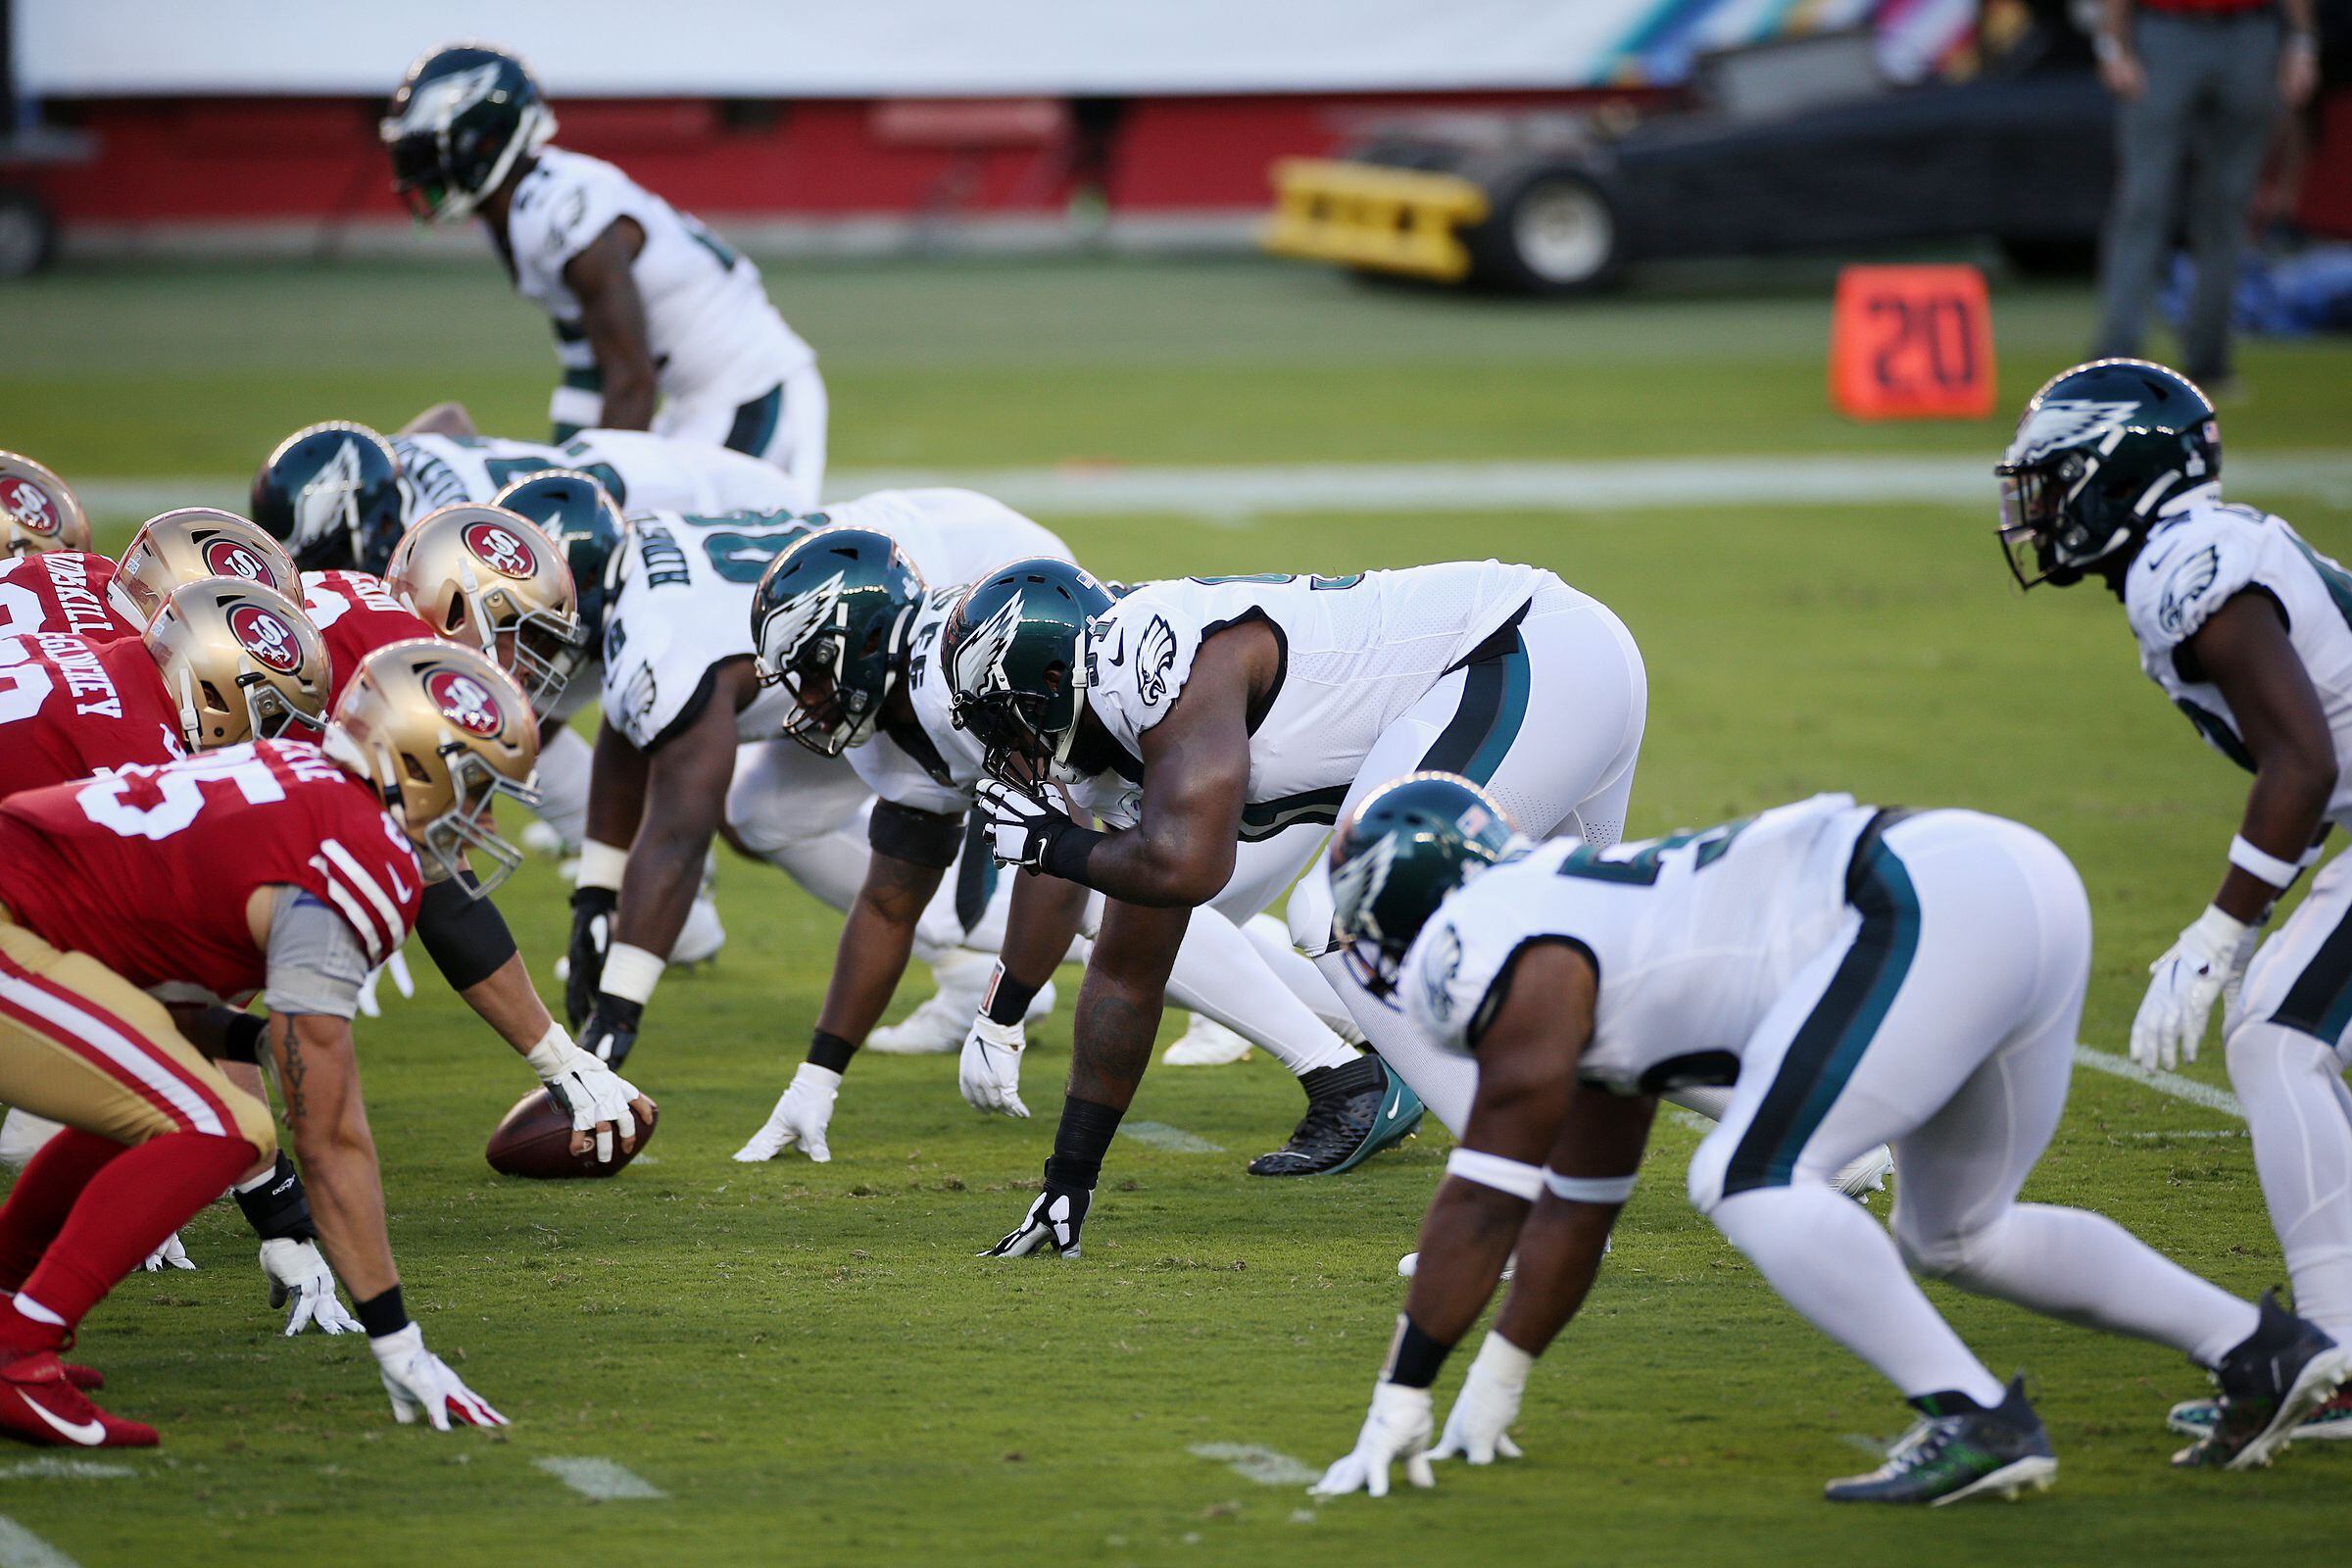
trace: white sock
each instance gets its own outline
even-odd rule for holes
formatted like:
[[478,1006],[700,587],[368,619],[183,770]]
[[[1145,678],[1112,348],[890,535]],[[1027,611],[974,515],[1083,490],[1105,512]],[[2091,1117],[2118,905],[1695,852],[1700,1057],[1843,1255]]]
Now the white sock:
[[554,828],[567,846],[577,846],[585,840],[589,790],[594,750],[585,738],[566,724],[541,748],[538,759],[537,785],[541,796],[535,813]]
[[1243,931],[1211,907],[1194,909],[1167,985],[1167,997],[1176,1004],[1225,1025],[1268,1051],[1296,1076],[1354,1060],[1357,1054],[1274,975]]
[[2250,1123],[2260,1184],[2292,1279],[2296,1310],[2341,1343],[2352,1343],[2352,1100],[2332,1052],[2309,1035],[2269,1022],[2247,1022],[2230,1032],[2228,1050],[2229,1073]]
[[2005,1388],[1974,1355],[1936,1311],[1907,1271],[1892,1240],[1864,1209],[1824,1183],[1801,1182],[1792,1186],[1750,1190],[1720,1200],[1710,1216],[1728,1239],[1751,1259],[1779,1295],[1812,1323],[1888,1379],[1906,1398],[1952,1390],[1987,1407],[2000,1403]]
[[1376,1000],[1348,973],[1342,954],[1335,950],[1312,961],[1347,1005],[1362,1033],[1388,1065],[1422,1100],[1429,1112],[1458,1138],[1466,1126],[1477,1089],[1478,1070],[1475,1058],[1443,1051],[1417,1031],[1403,1014]]

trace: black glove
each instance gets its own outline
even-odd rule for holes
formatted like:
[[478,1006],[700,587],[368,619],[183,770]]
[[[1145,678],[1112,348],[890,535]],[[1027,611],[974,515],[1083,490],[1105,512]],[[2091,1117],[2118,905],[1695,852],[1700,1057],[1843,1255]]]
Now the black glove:
[[635,1046],[642,1019],[643,1004],[607,994],[599,994],[578,1038],[579,1048],[602,1060],[616,1072]]
[[1047,1245],[1062,1257],[1077,1257],[1080,1252],[1080,1234],[1091,1204],[1091,1186],[1082,1186],[1056,1171],[1056,1160],[1051,1158],[1046,1162],[1043,1192],[1031,1205],[1021,1224],[979,1256],[1023,1256]]
[[568,972],[565,985],[565,1002],[568,1027],[577,1032],[593,1008],[599,994],[604,957],[611,941],[612,918],[618,902],[616,889],[581,887],[571,893],[572,926],[568,951]]

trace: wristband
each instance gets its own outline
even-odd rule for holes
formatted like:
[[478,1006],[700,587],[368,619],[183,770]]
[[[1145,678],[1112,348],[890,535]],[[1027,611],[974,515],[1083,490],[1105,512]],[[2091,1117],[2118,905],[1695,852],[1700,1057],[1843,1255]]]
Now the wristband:
[[648,1002],[665,966],[665,959],[637,946],[615,942],[610,946],[606,954],[598,987],[601,992],[641,1004]]
[[355,1300],[356,1314],[372,1341],[400,1333],[411,1324],[403,1303],[401,1287],[396,1284],[383,1293],[365,1300]]
[[1106,834],[1071,823],[1062,827],[1052,836],[1041,854],[1039,868],[1047,874],[1065,880],[1085,884],[1087,860],[1094,847],[1107,838]]
[[582,844],[575,886],[581,889],[619,890],[628,856],[628,851],[591,840]]
[[1453,1347],[1436,1341],[1419,1328],[1406,1313],[1399,1313],[1389,1364],[1383,1375],[1386,1382],[1409,1388],[1428,1390]]
[[2228,855],[2229,862],[2268,885],[2282,892],[2291,886],[2298,876],[2301,868],[2298,862],[2273,856],[2239,835],[2232,838]]
[[1637,1176],[1633,1173],[1615,1177],[1596,1178],[1564,1176],[1545,1167],[1541,1173],[1544,1188],[1554,1197],[1563,1200],[1591,1204],[1621,1205],[1628,1200],[1636,1186]]
[[267,1025],[265,1017],[259,1014],[239,1012],[223,1026],[220,1060],[258,1064]]
[[1491,1188],[1532,1203],[1544,1188],[1545,1173],[1537,1166],[1457,1146],[1448,1155],[1446,1168],[1448,1174]]
[[858,1048],[856,1044],[845,1038],[817,1028],[812,1031],[811,1043],[807,1054],[806,1063],[835,1074],[837,1079],[845,1070]]
[[316,1241],[317,1233],[306,1194],[297,1171],[287,1154],[280,1151],[271,1168],[232,1189],[235,1201],[259,1240]]
[[548,1030],[524,1055],[524,1059],[544,1084],[549,1082],[562,1071],[575,1047],[564,1025],[551,1020]]
[[1010,977],[1000,958],[996,963],[981,998],[980,1010],[990,1020],[1003,1025],[1012,1025],[1024,1022],[1028,1006],[1042,987],[1026,985]]

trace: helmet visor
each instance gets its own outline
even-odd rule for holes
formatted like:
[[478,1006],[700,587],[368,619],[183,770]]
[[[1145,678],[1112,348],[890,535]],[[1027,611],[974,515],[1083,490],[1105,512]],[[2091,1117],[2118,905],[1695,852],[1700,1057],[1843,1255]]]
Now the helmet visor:
[[2055,564],[2050,547],[2058,525],[2062,487],[2046,468],[2022,468],[2005,466],[1995,469],[2000,485],[2000,518],[1998,538],[2011,570],[2022,587],[2029,588],[2050,578]]

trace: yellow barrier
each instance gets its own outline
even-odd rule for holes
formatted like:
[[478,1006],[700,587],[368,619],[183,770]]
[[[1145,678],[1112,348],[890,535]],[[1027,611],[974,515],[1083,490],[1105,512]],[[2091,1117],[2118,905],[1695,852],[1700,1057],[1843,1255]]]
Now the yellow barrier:
[[1278,197],[1273,218],[1260,238],[1264,248],[1277,254],[1453,282],[1467,276],[1472,260],[1455,232],[1459,226],[1478,222],[1487,216],[1488,202],[1479,186],[1458,176],[1332,160],[1287,159],[1276,161],[1270,173]]

